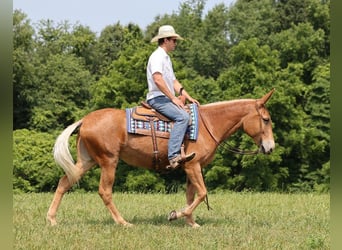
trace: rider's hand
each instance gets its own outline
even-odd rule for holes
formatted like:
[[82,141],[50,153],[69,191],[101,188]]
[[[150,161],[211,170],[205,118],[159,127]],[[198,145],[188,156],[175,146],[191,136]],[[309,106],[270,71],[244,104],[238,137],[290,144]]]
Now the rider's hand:
[[172,102],[177,106],[181,108],[184,108],[185,106],[183,102],[179,98],[175,97],[173,99],[172,97]]
[[199,101],[198,101],[195,99],[191,97],[188,98],[189,102],[194,103],[198,105],[200,105]]

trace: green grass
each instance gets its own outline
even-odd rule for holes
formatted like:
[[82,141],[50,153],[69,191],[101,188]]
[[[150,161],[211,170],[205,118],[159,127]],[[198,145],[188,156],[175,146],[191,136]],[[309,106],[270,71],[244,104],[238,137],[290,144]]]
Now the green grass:
[[49,226],[44,219],[53,195],[49,193],[33,194],[16,194],[13,198],[13,213],[14,249],[74,249],[126,249],[261,249],[330,249],[329,224],[330,217],[329,210],[330,198],[329,194],[288,194],[266,193],[227,193],[209,194],[209,201],[213,210],[207,211],[205,204],[201,204],[195,211],[195,218],[202,227],[194,229],[186,226],[183,219],[171,222],[167,222],[167,216],[170,210],[184,208],[185,198],[184,193],[174,194],[131,194],[115,193],[113,197],[118,208],[125,219],[135,225],[131,228],[127,228],[114,224],[109,213],[96,193],[78,193],[74,192],[66,195],[63,200],[57,215],[58,225],[54,227]]

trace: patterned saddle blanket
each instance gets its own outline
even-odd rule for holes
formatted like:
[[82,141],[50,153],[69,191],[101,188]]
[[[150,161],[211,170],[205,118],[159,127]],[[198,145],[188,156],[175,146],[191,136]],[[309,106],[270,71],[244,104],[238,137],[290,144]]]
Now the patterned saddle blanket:
[[[170,133],[173,127],[173,123],[171,120],[157,112],[153,109],[149,109],[141,106],[135,107],[126,109],[126,113],[127,129],[128,133],[144,135],[152,135],[151,124],[153,123],[155,129],[155,133],[157,137],[169,138]],[[197,140],[198,134],[198,108],[196,104],[187,104],[188,110],[190,117],[190,122],[186,133],[186,137],[191,140]]]

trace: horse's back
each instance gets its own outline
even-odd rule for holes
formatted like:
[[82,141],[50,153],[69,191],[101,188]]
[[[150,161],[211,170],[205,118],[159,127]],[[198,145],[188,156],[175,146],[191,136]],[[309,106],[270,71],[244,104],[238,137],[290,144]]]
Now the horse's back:
[[100,109],[92,112],[87,115],[83,118],[83,127],[87,127],[91,128],[93,127],[108,126],[112,126],[112,125],[116,126],[120,124],[125,124],[125,119],[126,119],[124,110],[111,108],[103,108],[105,109]]
[[[106,161],[120,158],[128,164],[134,166],[153,169],[153,153],[152,140],[142,135],[129,134],[127,131],[126,116],[126,110],[107,108],[91,112],[83,118],[83,122],[80,128],[79,135],[89,153],[94,160],[99,163]],[[159,157],[165,166],[167,162],[167,139],[158,138]]]
[[83,122],[80,128],[79,134],[81,139],[89,143],[85,143],[88,144],[97,145],[103,147],[115,147],[115,145],[122,143],[126,140],[127,133],[126,132],[126,122],[125,111],[123,110],[111,108],[106,108],[91,112],[83,118]]

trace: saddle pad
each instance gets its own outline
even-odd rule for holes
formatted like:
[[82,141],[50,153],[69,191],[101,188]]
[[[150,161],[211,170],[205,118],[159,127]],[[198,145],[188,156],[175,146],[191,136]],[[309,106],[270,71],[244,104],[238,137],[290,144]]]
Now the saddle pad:
[[[133,119],[132,114],[134,108],[127,108],[126,110],[127,132],[134,134],[151,135],[151,130],[149,121],[146,121]],[[186,133],[187,137],[191,140],[197,140],[198,134],[198,108],[196,104],[189,104],[191,124],[189,125]],[[158,137],[169,138],[169,135],[173,127],[173,122],[169,122],[160,120],[154,120],[153,123],[155,128],[156,136]]]

